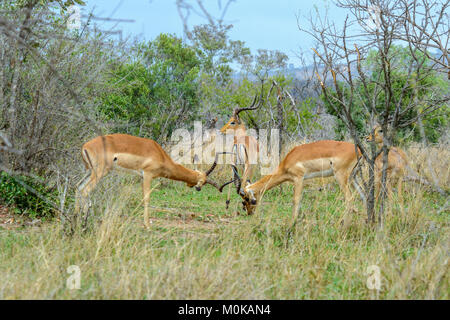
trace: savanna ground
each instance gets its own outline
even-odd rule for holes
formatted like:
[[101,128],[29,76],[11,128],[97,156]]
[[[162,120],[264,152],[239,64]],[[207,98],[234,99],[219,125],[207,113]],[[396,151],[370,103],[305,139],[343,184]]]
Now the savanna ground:
[[[187,188],[184,184],[160,179],[153,183],[154,190],[151,196],[151,204],[154,208],[152,228],[147,231],[143,226],[140,178],[119,174],[110,174],[98,187],[92,196],[92,213],[96,219],[95,226],[88,233],[65,236],[57,218],[40,224],[24,223],[21,227],[4,220],[0,232],[0,299],[449,299],[449,210],[446,198],[412,183],[406,183],[403,194],[394,196],[388,204],[383,229],[373,228],[366,225],[363,204],[359,201],[355,202],[357,211],[348,227],[344,229],[340,222],[345,209],[342,194],[333,179],[316,179],[305,187],[302,201],[303,219],[290,231],[292,188],[285,184],[266,193],[256,214],[252,216],[243,215],[239,197],[233,191],[230,209],[225,209],[226,191],[222,195],[209,185],[200,192]],[[407,151],[413,167],[430,177],[428,157],[432,154],[442,155],[429,158],[442,188],[447,189],[449,180],[449,151],[445,147],[422,150],[410,147]],[[81,273],[81,288],[73,290],[66,288],[67,268],[72,265],[80,266]],[[367,288],[368,268],[372,265],[379,266],[381,273],[381,288],[378,292]],[[230,173],[229,168],[219,167],[214,174],[216,180],[224,181]]]

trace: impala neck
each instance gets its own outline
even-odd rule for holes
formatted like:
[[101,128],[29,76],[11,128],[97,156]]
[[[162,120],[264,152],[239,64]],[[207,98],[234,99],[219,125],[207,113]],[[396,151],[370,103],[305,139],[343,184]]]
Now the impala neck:
[[246,127],[244,123],[241,120],[241,124],[235,129],[234,130],[234,135],[239,136],[245,136],[247,135],[246,131]]
[[258,196],[263,192],[271,189],[286,181],[285,177],[281,175],[277,174],[270,174],[272,175],[267,175],[263,177],[259,180],[245,188],[247,189],[251,189],[255,194],[255,196]]
[[171,179],[172,180],[182,181],[192,185],[196,185],[198,183],[200,176],[199,172],[194,170],[189,169],[177,163],[173,162],[170,166],[167,171],[168,171],[167,178]]
[[246,127],[244,123],[242,121],[241,124],[237,125],[233,128],[229,128],[222,132],[225,133],[229,133],[235,136],[236,137],[241,136],[245,136],[247,135],[246,131]]

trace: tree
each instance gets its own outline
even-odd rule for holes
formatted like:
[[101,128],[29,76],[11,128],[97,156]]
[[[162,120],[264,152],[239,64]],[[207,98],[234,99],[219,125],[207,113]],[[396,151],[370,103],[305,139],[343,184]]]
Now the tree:
[[[381,1],[344,0],[337,1],[337,5],[348,10],[349,14],[346,18],[342,30],[327,19],[310,19],[311,29],[300,28],[314,37],[317,42],[315,53],[315,71],[321,87],[323,98],[345,125],[369,167],[369,176],[367,181],[362,179],[368,218],[370,222],[378,221],[382,226],[386,188],[388,153],[397,130],[406,127],[432,113],[448,102],[448,93],[443,94],[439,88],[431,88],[428,82],[421,81],[433,76],[435,72],[432,65],[427,64],[426,55],[418,55],[416,50],[418,41],[408,43],[407,49],[411,59],[404,73],[399,63],[398,54],[394,42],[399,39],[399,34],[407,34],[409,30],[405,28],[404,19],[399,18],[406,9],[407,2],[399,0],[393,1]],[[385,137],[381,150],[377,150],[374,142],[367,147],[363,142],[358,132],[357,119],[354,112],[358,105],[363,107],[364,126],[368,132],[376,122],[381,125]],[[383,158],[382,191],[378,203],[379,207],[377,220],[375,215],[376,207],[375,199],[374,168],[375,160],[381,153]],[[447,23],[445,30],[449,29],[448,21],[442,21],[430,12],[425,12],[433,25]],[[376,27],[367,24],[369,13],[374,13],[376,7]],[[372,61],[369,65],[376,66],[374,70],[366,69],[367,61]],[[416,35],[420,39],[426,38],[426,31]],[[399,81],[399,75],[403,74],[403,81]],[[370,54],[375,47],[376,54]],[[408,119],[404,120],[403,115],[407,115]],[[424,8],[427,10],[433,6]],[[427,91],[430,93],[420,94]]]
[[278,50],[258,49],[257,54],[255,55],[246,56],[242,63],[243,69],[246,73],[246,76],[252,76],[256,77],[260,81],[265,81],[272,75],[277,71],[284,69],[288,60],[288,56],[284,53]]
[[228,33],[233,26],[220,24],[216,25],[206,24],[194,26],[192,31],[188,33],[189,40],[191,38],[192,46],[200,50],[200,57],[202,61],[202,71],[214,77],[220,86],[228,86],[233,71],[230,65],[232,63],[240,63],[246,59],[244,58],[250,55],[250,49],[246,47],[244,41],[234,41],[229,38]]
[[108,82],[117,89],[112,93],[108,93],[101,98],[102,104],[100,110],[108,120],[123,123],[114,130],[123,131],[125,125],[126,131],[134,135],[147,136],[163,143],[175,128],[196,118],[199,110],[198,89],[198,79],[200,67],[200,62],[197,51],[184,43],[181,39],[171,35],[161,34],[155,40],[137,47],[133,58],[135,61],[116,65]]
[[[410,124],[406,126],[399,128],[396,134],[400,137],[412,137],[416,142],[421,139],[419,131],[413,120],[417,118],[418,113],[423,111],[424,106],[420,106],[416,108],[408,108],[408,105],[412,105],[411,99],[418,95],[419,100],[424,100],[437,91],[444,93],[447,85],[446,81],[433,69],[428,73],[418,79],[418,83],[412,82],[408,77],[408,66],[414,65],[415,61],[411,55],[408,48],[400,45],[393,45],[389,53],[392,70],[391,74],[394,99],[392,100],[400,101],[400,95],[404,95],[401,101],[403,113],[402,112],[400,122]],[[383,81],[383,71],[381,67],[378,63],[380,60],[379,53],[375,50],[369,50],[367,58],[361,65],[367,73],[372,83],[367,87],[369,96],[376,96],[375,110],[381,114],[386,91],[375,92],[376,86],[372,84],[378,81]],[[436,110],[424,116],[423,121],[426,131],[426,137],[433,142],[437,142],[440,136],[447,126],[449,110],[444,108],[444,110]],[[365,120],[366,117],[364,105],[368,105],[369,102],[364,93],[364,86],[361,81],[355,80],[355,90],[363,101],[354,105],[352,112],[358,134],[362,135],[366,133]],[[331,105],[326,103],[327,112],[337,117],[337,106],[335,102]],[[341,138],[344,138],[345,124],[339,120],[336,132]],[[431,62],[428,58],[416,49],[415,55],[421,59],[425,59],[425,65],[429,66]],[[349,90],[342,90],[348,100]],[[391,113],[396,106],[392,104],[390,108]]]

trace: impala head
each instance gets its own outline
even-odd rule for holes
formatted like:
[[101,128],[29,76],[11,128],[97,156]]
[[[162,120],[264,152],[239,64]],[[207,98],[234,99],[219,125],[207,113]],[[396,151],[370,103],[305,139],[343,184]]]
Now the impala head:
[[366,141],[369,142],[375,141],[376,144],[382,144],[383,142],[383,131],[380,125],[375,125],[372,130],[373,131],[373,135],[371,132],[366,138]]
[[256,101],[257,99],[257,95],[256,95],[251,105],[252,106],[241,108],[235,108],[232,116],[229,120],[220,130],[221,134],[226,134],[228,130],[229,131],[235,131],[233,132],[240,130],[245,133],[245,125],[240,118],[239,115],[240,112],[248,110],[255,110],[259,107],[261,103],[260,102],[255,106]]
[[201,190],[202,186],[206,184],[208,179],[205,173],[198,170],[195,170],[198,176],[196,180],[197,180],[197,182],[196,184],[190,183],[186,183],[188,187],[193,188],[191,187],[195,187],[196,190],[199,191]]
[[226,134],[228,130],[229,131],[233,131],[233,133],[237,131],[242,130],[242,132],[245,132],[245,125],[240,119],[238,116],[236,117],[233,115],[229,120],[220,130],[220,131],[222,134]]
[[215,154],[215,159],[212,165],[206,172],[202,172],[197,170],[194,170],[198,173],[197,179],[197,183],[195,184],[186,184],[190,187],[195,187],[196,191],[200,191],[204,184],[209,184],[213,186],[221,192],[222,192],[222,190],[216,183],[209,179],[208,178],[209,175],[213,172],[217,165],[218,157],[221,154],[228,153],[226,152],[219,152]]
[[219,189],[220,193],[225,186],[231,183],[234,183],[236,187],[237,193],[241,196],[243,200],[242,204],[248,215],[252,215],[254,212],[257,205],[257,196],[252,188],[252,185],[248,182],[246,187],[242,188],[242,181],[238,173],[236,166],[232,164],[234,175],[234,179],[222,185]]
[[240,193],[241,196],[243,200],[242,204],[248,215],[252,215],[256,209],[257,203],[258,202],[254,192],[251,188],[250,189],[251,185],[248,185],[248,186],[244,188],[242,193]]

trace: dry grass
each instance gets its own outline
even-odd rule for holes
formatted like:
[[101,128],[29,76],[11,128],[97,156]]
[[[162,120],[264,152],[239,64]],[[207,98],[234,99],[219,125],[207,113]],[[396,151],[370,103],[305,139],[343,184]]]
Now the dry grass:
[[[277,188],[267,193],[256,215],[249,217],[233,214],[240,208],[238,197],[233,194],[232,209],[225,211],[224,196],[209,187],[199,193],[179,183],[164,183],[156,188],[151,197],[152,205],[159,208],[171,208],[175,210],[156,210],[151,231],[143,228],[140,183],[134,178],[112,175],[101,184],[93,196],[96,222],[90,233],[64,236],[57,221],[49,222],[40,227],[0,230],[0,299],[278,299],[449,299],[449,210],[445,208],[447,199],[409,183],[404,193],[388,205],[384,229],[371,228],[366,224],[361,203],[349,227],[345,229],[339,224],[344,208],[342,195],[333,180],[317,181],[305,190],[302,204],[305,217],[293,230],[289,230],[292,191],[290,187]],[[448,188],[448,149],[440,148],[441,158],[433,157],[432,162],[442,188]],[[67,269],[69,265],[78,265],[81,270],[81,289],[72,291],[66,287]],[[376,264],[381,270],[381,291],[367,289],[367,268]],[[409,149],[408,154],[413,155],[413,167],[427,166],[426,156],[431,150]],[[321,193],[317,191],[319,184],[327,185]]]

